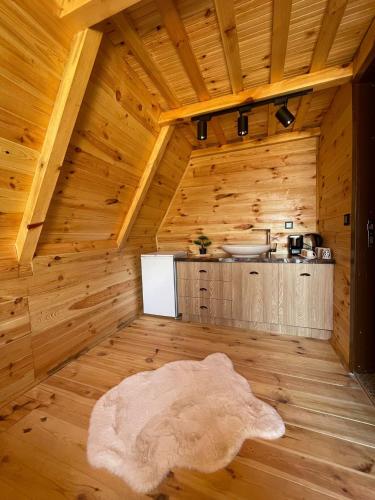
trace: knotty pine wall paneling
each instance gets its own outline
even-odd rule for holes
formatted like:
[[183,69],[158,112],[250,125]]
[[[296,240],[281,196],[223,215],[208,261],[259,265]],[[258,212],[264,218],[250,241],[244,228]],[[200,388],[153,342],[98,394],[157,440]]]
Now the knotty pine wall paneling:
[[160,111],[157,103],[124,59],[123,46],[115,47],[104,38],[85,96],[43,230],[31,270],[18,267],[15,254],[11,250],[29,190],[36,162],[73,34],[65,31],[51,12],[51,2],[41,0],[45,10],[17,1],[4,1],[1,6],[1,39],[0,60],[5,69],[4,80],[0,93],[0,205],[3,201],[9,209],[7,213],[0,208],[0,402],[6,401],[48,375],[68,360],[100,339],[121,329],[141,311],[140,253],[156,250],[156,233],[189,160],[191,148],[180,128],[176,129],[159,167],[125,249],[117,250],[115,242],[117,232],[136,189],[159,131],[157,121]]
[[334,325],[332,343],[347,365],[349,361],[350,310],[351,242],[351,226],[344,226],[344,214],[351,213],[352,207],[352,89],[351,84],[346,84],[338,90],[331,107],[322,124],[319,150],[318,173],[319,220],[318,228],[324,239],[324,246],[332,248],[334,257],[336,262],[334,280]]
[[[161,227],[158,232],[158,243],[161,250],[184,249],[197,253],[197,249],[192,243],[198,233],[204,233],[213,241],[210,251],[214,253],[222,253],[221,246],[226,243],[265,242],[265,234],[250,231],[254,228],[271,228],[273,240],[278,241],[278,249],[285,252],[288,233],[303,233],[316,231],[316,167],[317,139],[313,137],[301,140],[291,141],[266,146],[250,147],[246,150],[221,152],[219,148],[210,155],[196,153],[192,156],[185,174]],[[290,220],[294,222],[294,229],[284,230],[284,222]]]
[[49,254],[48,245],[79,245],[88,241],[115,240],[123,220],[124,213],[129,207],[154,144],[159,130],[157,123],[159,108],[142,84],[123,60],[121,56],[121,47],[115,47],[104,37],[83,102],[64,163],[46,219],[41,236],[38,251]]
[[54,2],[47,0],[38,0],[38,2],[27,2],[20,0],[2,0],[0,4],[0,185],[0,259],[16,262],[16,256],[14,244],[30,188],[36,165],[48,124],[73,35],[71,28],[57,17],[57,8]]

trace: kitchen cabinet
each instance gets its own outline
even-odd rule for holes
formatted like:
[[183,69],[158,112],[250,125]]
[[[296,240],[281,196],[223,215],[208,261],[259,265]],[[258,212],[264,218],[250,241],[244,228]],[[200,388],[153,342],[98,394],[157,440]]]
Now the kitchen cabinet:
[[212,262],[177,262],[177,283],[179,312],[185,318],[208,323],[212,322],[216,319],[232,319],[232,268],[231,264]]
[[189,297],[207,299],[211,299],[232,300],[232,282],[230,281],[206,280],[198,278],[199,279],[178,279],[177,283],[178,297]]
[[192,316],[198,321],[209,323],[216,319],[232,319],[232,301],[228,300],[221,300],[209,298],[179,297],[179,310],[183,315]]
[[232,290],[233,318],[244,321],[264,323],[279,323],[278,288],[278,265],[270,263],[236,263],[232,269]]
[[279,266],[279,320],[281,324],[326,330],[333,330],[333,264],[320,265],[308,264],[284,264]]
[[201,280],[208,281],[206,280],[221,281],[232,281],[232,264],[219,262],[177,262],[177,270],[179,279]]
[[230,325],[238,327],[320,338],[329,338],[333,327],[333,264],[269,262],[233,262],[177,261],[177,284],[179,308],[183,320]]

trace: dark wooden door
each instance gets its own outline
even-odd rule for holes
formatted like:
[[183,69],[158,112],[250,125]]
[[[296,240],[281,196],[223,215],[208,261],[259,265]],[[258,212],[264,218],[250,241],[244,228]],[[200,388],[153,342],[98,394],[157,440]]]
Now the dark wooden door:
[[375,60],[358,82],[353,83],[353,216],[353,255],[351,303],[351,331],[350,368],[357,373],[375,372],[375,247],[374,236],[375,214]]

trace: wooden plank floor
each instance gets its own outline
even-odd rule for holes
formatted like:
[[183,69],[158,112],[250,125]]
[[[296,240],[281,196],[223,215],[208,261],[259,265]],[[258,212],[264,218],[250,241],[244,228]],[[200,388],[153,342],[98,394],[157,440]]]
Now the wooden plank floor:
[[[375,409],[357,382],[346,373],[330,345],[325,341],[284,336],[269,335],[230,328],[205,326],[149,317],[141,317],[124,330],[104,341],[0,411],[0,499],[22,499],[48,500],[61,499],[139,499],[249,499],[253,500],[350,498],[355,499],[375,499]],[[183,359],[201,359],[212,352],[225,352],[231,357],[237,370],[249,380],[256,395],[276,407],[288,426],[285,438],[275,441],[248,440],[236,458],[226,469],[207,475],[192,471],[174,470],[156,491],[149,495],[136,495],[119,479],[106,472],[92,469],[86,462],[85,450],[90,412],[96,400],[106,391],[125,377],[140,371],[154,369],[169,361]]]

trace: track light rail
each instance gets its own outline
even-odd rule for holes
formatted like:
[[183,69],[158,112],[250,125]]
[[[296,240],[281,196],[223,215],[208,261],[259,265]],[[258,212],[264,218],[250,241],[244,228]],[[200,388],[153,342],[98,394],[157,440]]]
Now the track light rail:
[[314,90],[311,88],[301,91],[288,93],[281,96],[274,97],[252,102],[241,106],[236,106],[229,108],[215,111],[205,114],[193,116],[190,121],[209,121],[211,118],[222,115],[236,112],[243,113],[251,111],[253,108],[262,106],[274,103],[276,105],[281,105],[285,103],[289,99],[303,96],[310,93]]

